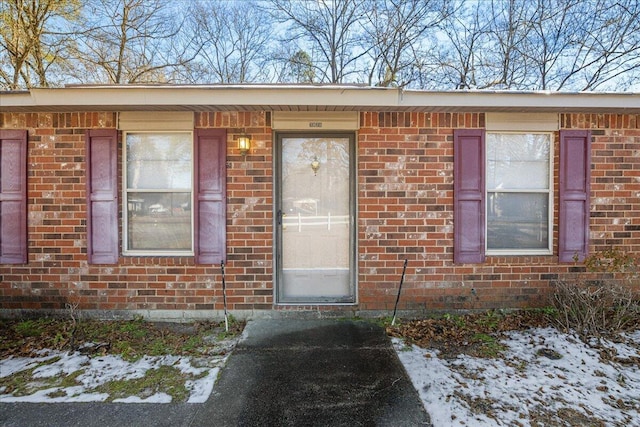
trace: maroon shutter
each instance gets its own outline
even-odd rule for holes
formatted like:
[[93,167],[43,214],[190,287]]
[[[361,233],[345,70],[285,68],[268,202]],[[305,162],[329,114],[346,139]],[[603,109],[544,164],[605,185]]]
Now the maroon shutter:
[[454,131],[454,263],[482,263],[485,259],[485,150],[484,129],[463,129]]
[[588,255],[589,235],[590,183],[590,148],[591,136],[590,131],[576,130],[560,131],[559,206],[559,262],[582,261]]
[[0,130],[0,264],[25,264],[28,260],[27,249],[28,245],[27,240],[27,130]]
[[95,129],[86,131],[86,161],[87,169],[86,173],[87,189],[87,259],[90,264],[117,264],[119,255],[118,240],[117,152],[117,129]]
[[202,264],[217,264],[226,259],[226,131],[219,129],[197,129],[195,135],[195,155],[196,175],[195,184],[195,248],[196,262]]

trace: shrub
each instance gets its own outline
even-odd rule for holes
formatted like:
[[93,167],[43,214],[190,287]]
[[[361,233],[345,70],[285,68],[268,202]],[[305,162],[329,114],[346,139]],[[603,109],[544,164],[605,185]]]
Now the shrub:
[[605,283],[601,282],[589,283],[576,283],[558,282],[553,297],[553,302],[557,312],[556,320],[562,329],[575,331],[584,338],[593,336],[597,337],[615,334],[637,324],[640,316],[640,308],[629,288],[616,283]]
[[556,283],[553,299],[553,304],[557,312],[556,321],[563,330],[574,330],[583,338],[613,335],[638,324],[640,320],[640,304],[631,290],[637,279],[637,265],[635,259],[617,248],[610,248],[587,257],[584,263],[587,271],[605,274],[605,277],[614,278],[616,273],[625,273],[622,279],[583,281],[576,283],[570,283],[562,281]]

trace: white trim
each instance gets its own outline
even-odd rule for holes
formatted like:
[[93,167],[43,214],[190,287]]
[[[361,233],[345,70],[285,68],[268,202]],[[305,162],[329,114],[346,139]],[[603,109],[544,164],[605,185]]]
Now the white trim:
[[329,131],[355,131],[359,129],[359,113],[355,111],[333,112],[322,111],[308,112],[274,111],[272,119],[272,129],[279,131],[297,130],[314,132]]
[[130,132],[137,131],[149,132],[172,131],[170,132],[182,131],[191,132],[194,128],[194,113],[181,111],[171,112],[152,112],[130,111],[124,111],[119,114],[117,127],[121,130]]
[[536,250],[532,249],[533,250],[487,250],[486,253],[487,256],[548,256],[553,255],[552,250],[540,249]]
[[177,250],[173,251],[161,250],[156,251],[142,250],[123,250],[122,255],[126,257],[190,257],[194,256],[194,251],[181,251]]
[[562,112],[579,113],[583,112],[640,114],[640,93],[606,93],[590,92],[570,93],[543,91],[520,92],[516,91],[491,91],[469,90],[438,91],[404,90],[400,88],[380,88],[376,87],[321,85],[230,85],[204,86],[181,85],[118,85],[112,86],[70,86],[63,88],[34,88],[28,91],[0,92],[0,112],[24,112],[45,111],[49,112],[106,111],[344,111],[497,112]]
[[491,132],[514,131],[518,132],[531,133],[555,131],[559,130],[559,114],[555,113],[504,113],[488,112],[485,116],[486,131]]

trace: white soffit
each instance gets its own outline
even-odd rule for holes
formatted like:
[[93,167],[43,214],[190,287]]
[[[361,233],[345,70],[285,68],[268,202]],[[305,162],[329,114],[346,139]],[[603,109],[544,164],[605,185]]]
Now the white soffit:
[[166,130],[177,131],[192,131],[194,127],[194,113],[181,111],[173,112],[162,112],[158,111],[154,112],[127,111],[119,113],[118,129],[126,131],[162,131]]
[[487,112],[485,118],[486,131],[555,131],[559,129],[559,115],[556,113],[499,113]]
[[359,130],[359,115],[358,111],[324,112],[319,111],[313,112],[300,112],[274,111],[272,118],[272,129],[279,130]]

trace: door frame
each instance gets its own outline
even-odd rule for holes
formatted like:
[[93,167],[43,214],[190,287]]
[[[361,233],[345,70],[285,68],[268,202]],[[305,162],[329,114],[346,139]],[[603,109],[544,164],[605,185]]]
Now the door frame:
[[[356,305],[358,300],[357,269],[357,165],[356,152],[357,136],[355,131],[275,131],[273,137],[274,154],[273,159],[273,187],[274,191],[273,210],[273,258],[274,262],[273,281],[274,304],[279,305]],[[283,274],[282,246],[283,236],[281,222],[281,213],[283,208],[282,191],[283,184],[282,175],[282,159],[283,153],[282,138],[326,138],[328,137],[349,138],[349,144],[349,275],[351,295],[346,298],[307,299],[301,298],[283,300],[280,295],[282,286]]]

